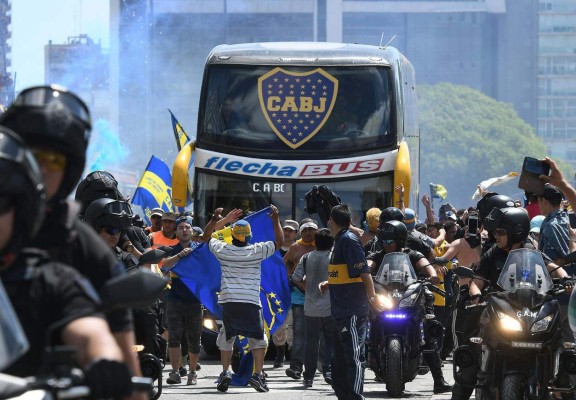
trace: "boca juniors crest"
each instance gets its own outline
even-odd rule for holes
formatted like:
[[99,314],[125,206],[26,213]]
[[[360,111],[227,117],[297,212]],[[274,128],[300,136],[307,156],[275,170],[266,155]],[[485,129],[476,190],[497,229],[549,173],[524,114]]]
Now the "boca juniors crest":
[[338,89],[338,81],[332,76],[321,69],[317,69],[307,72],[291,72],[278,67],[265,74],[258,79],[258,94],[262,110],[269,124],[278,137],[286,144],[293,149],[297,148],[312,138],[324,125],[331,113],[337,97]]

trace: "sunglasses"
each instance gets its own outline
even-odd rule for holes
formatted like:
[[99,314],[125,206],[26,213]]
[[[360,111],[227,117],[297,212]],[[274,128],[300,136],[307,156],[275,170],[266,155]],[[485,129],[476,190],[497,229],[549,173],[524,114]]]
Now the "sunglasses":
[[507,231],[506,230],[501,228],[498,228],[493,231],[495,237],[496,236],[503,236],[507,235]]
[[161,219],[161,216],[157,215],[154,215],[149,218],[151,219]]
[[61,172],[65,170],[66,164],[66,156],[63,154],[55,151],[43,149],[33,149],[32,152],[38,162],[51,172]]
[[[50,86],[39,86],[26,89],[21,92],[16,98],[12,104],[16,106],[33,107],[44,107],[56,103],[60,104],[82,122],[89,128],[91,127],[91,117],[87,106],[80,98],[63,88],[54,85]],[[90,130],[86,129],[84,138],[88,139]]]
[[388,245],[390,245],[396,242],[395,241],[394,239],[385,239],[387,240],[382,240],[382,243]]
[[4,196],[0,196],[0,214],[4,214],[11,210],[13,207],[15,202],[13,197],[2,195]]
[[104,226],[103,231],[110,235],[115,235],[120,233],[121,231],[121,229],[119,228],[109,227],[105,227]]

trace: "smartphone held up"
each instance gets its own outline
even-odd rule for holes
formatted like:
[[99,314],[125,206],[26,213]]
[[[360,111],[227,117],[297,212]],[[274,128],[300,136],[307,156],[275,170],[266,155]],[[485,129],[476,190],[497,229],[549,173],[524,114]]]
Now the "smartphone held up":
[[525,157],[518,185],[519,188],[532,193],[539,195],[543,194],[545,182],[539,178],[542,175],[548,176],[550,172],[550,165],[544,161],[531,157]]

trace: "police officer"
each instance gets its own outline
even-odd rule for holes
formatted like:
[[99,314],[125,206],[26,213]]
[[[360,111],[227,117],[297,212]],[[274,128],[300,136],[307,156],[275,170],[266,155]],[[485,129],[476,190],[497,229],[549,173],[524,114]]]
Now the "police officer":
[[50,372],[42,362],[45,343],[72,345],[76,347],[78,363],[86,368],[86,380],[94,398],[116,398],[129,395],[131,390],[130,374],[126,365],[121,362],[122,354],[109,330],[106,322],[96,311],[97,298],[90,284],[75,270],[63,264],[50,261],[46,252],[36,249],[23,249],[40,228],[44,214],[46,197],[39,168],[23,141],[8,129],[0,127],[0,186],[2,190],[0,197],[0,276],[29,342],[30,348],[22,357],[8,367],[6,373],[23,377],[36,375],[42,372]]
[[[495,244],[482,255],[477,269],[475,273],[479,276],[487,280],[492,288],[497,288],[498,278],[507,258],[509,251],[520,248],[529,248],[534,249],[533,243],[527,239],[530,227],[530,222],[527,211],[522,208],[507,207],[502,209],[495,207],[484,219],[484,228],[494,236]],[[452,395],[452,400],[467,400],[473,391],[478,371],[478,365],[472,365],[471,367],[463,368],[458,371],[460,383],[456,383],[453,388]],[[485,285],[484,280],[474,279],[469,285],[470,298],[477,303],[482,294],[482,290]],[[480,330],[478,312],[475,317],[467,321],[465,340],[473,336],[477,336]],[[551,274],[559,278],[566,278],[568,274],[560,267]],[[543,255],[544,259],[547,263],[547,268],[551,271],[557,267],[549,258]]]
[[[124,233],[123,232],[131,226],[133,215],[130,205],[126,201],[115,200],[111,198],[101,198],[92,201],[85,211],[84,219],[96,232],[114,253],[118,259],[123,263],[127,271],[133,271],[138,269],[138,262],[132,254],[122,250],[119,246],[119,242]],[[164,350],[157,341],[158,327],[158,316],[153,306],[143,308],[133,309],[134,322],[136,338],[138,343],[144,345],[145,352],[153,354],[164,360]]]
[[[124,268],[114,255],[90,227],[80,221],[77,216],[79,209],[77,203],[66,199],[79,180],[85,165],[86,150],[91,130],[91,120],[89,110],[82,100],[64,88],[56,85],[31,87],[21,91],[12,104],[0,117],[0,124],[16,132],[31,149],[41,169],[48,199],[47,211],[39,233],[32,244],[36,247],[48,251],[52,259],[71,265],[88,278],[98,291],[109,278],[123,272]],[[132,327],[131,314],[126,310],[117,310],[106,315],[112,330],[134,375],[140,375],[140,367],[132,348],[135,342]]]
[[[375,253],[371,253],[367,258],[368,264],[375,274],[382,261],[385,254],[393,252],[403,252],[407,253],[414,268],[418,274],[423,274],[429,276],[432,283],[437,284],[439,281],[436,271],[429,263],[426,257],[421,253],[417,251],[409,249],[405,249],[406,242],[409,235],[407,228],[402,222],[396,220],[392,220],[383,223],[379,229],[378,237],[381,243],[382,250]],[[437,341],[428,336],[426,329],[425,334],[425,339],[426,343],[423,349],[423,357],[430,369],[434,382],[433,391],[435,394],[449,392],[452,388],[444,379],[442,369],[442,363],[439,352]],[[432,293],[427,292],[427,298],[430,305],[426,313],[433,313],[433,307],[434,297]]]

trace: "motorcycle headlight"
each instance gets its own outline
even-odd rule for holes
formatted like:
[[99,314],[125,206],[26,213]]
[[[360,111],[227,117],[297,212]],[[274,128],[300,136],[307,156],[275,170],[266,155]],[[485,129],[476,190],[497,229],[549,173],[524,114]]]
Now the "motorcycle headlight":
[[205,328],[214,332],[220,331],[219,330],[219,328],[215,320],[210,318],[204,318],[203,323],[204,328]]
[[377,294],[377,297],[380,303],[384,309],[388,309],[389,310],[394,308],[394,303],[392,299],[388,296],[381,294]]
[[415,293],[411,295],[410,296],[403,299],[399,302],[399,308],[410,307],[412,306],[414,302],[417,297],[417,294]]
[[549,315],[544,318],[535,322],[532,326],[531,328],[531,332],[534,333],[541,332],[547,330],[548,327],[552,320],[552,315]]
[[503,330],[508,331],[521,332],[522,330],[522,326],[520,322],[516,319],[505,314],[500,312],[496,313],[500,319],[500,326]]

